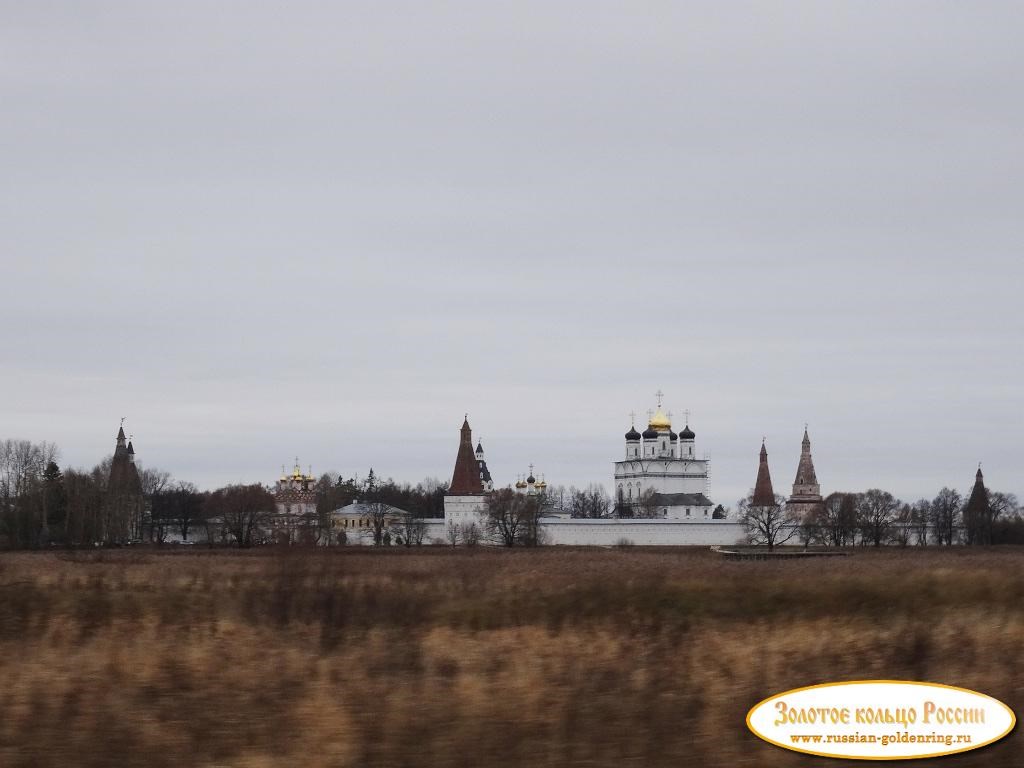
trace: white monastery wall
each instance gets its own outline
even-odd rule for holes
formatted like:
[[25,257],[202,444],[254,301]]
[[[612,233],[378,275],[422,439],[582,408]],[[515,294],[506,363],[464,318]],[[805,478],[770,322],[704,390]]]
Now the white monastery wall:
[[559,519],[543,521],[544,544],[610,546],[626,542],[635,545],[732,545],[745,541],[745,530],[741,523],[727,520],[703,522],[675,522],[670,520],[588,519]]

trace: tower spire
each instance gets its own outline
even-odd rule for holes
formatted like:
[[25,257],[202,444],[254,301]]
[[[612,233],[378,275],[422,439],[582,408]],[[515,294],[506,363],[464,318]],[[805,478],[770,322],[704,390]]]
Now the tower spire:
[[752,500],[752,506],[771,506],[775,504],[775,498],[771,480],[765,442],[765,438],[763,437],[760,453],[758,473]]
[[806,423],[801,445],[801,453],[794,481],[793,497],[808,496],[818,497],[820,493],[820,487],[817,480],[811,452],[811,446]]
[[449,495],[469,495],[483,493],[483,485],[481,481],[479,467],[472,444],[472,433],[468,421],[468,412],[464,417],[464,422],[460,430],[460,441],[452,481],[449,490]]

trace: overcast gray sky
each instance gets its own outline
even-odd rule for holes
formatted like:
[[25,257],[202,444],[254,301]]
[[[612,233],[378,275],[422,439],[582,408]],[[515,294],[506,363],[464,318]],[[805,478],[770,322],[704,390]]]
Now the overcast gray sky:
[[0,2],[0,320],[0,436],[56,441],[68,466],[90,466],[109,453],[122,415],[142,461],[203,486],[272,480],[295,455],[315,470],[365,474],[368,467],[399,481],[451,476],[463,412],[484,441],[495,482],[506,485],[532,461],[552,484],[610,483],[632,409],[643,415],[660,387],[677,418],[689,408],[699,450],[711,452],[713,499],[731,505],[753,485],[761,437],[766,435],[776,491],[790,490],[806,420],[824,491],[883,487],[911,500],[949,484],[966,491],[981,460],[990,487],[1020,493],[1024,418],[1021,309],[1024,182],[1024,5],[1019,3],[905,2],[676,3],[672,2]]

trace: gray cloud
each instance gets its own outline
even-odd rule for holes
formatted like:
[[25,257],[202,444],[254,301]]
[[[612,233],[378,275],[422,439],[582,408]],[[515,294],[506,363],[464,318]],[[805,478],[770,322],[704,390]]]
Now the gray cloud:
[[1024,191],[1021,7],[1015,3],[784,4],[468,3],[215,4],[43,3],[0,5],[0,158],[0,227],[4,434],[58,441],[69,464],[89,465],[109,451],[119,416],[128,416],[143,460],[205,485],[271,479],[296,453],[316,470],[377,471],[405,480],[450,474],[463,411],[485,440],[496,481],[508,482],[532,460],[556,483],[609,482],[631,411],[645,411],[660,386],[676,413],[691,409],[699,446],[712,452],[712,497],[731,504],[753,483],[761,435],[767,435],[778,490],[792,481],[803,423],[809,420],[819,474],[827,490],[882,486],[909,498],[969,482],[980,459],[992,487],[1019,491],[1021,414],[1020,209]]

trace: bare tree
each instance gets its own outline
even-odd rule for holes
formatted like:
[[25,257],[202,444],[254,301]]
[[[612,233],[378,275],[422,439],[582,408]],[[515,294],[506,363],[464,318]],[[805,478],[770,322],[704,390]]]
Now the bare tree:
[[897,511],[890,535],[891,541],[901,547],[907,547],[911,542],[914,534],[913,515],[913,508],[911,504],[903,503]]
[[385,536],[391,519],[393,516],[392,507],[383,501],[370,501],[365,504],[366,515],[373,538],[373,542],[375,546],[382,546],[387,538],[388,544],[391,538]]
[[457,546],[460,540],[460,527],[452,522],[448,522],[445,527],[445,541],[453,548]]
[[[592,484],[583,490],[571,487],[568,493],[568,506],[571,517],[576,518],[605,518],[610,516],[612,509],[612,501],[605,488],[599,484]],[[553,503],[556,499],[548,494]]]
[[773,504],[753,504],[753,492],[738,502],[739,518],[745,527],[749,541],[756,545],[766,545],[771,552],[775,547],[787,542],[798,534],[798,521],[786,508],[786,498],[776,493]]
[[931,502],[926,499],[920,499],[911,506],[911,511],[910,524],[913,530],[915,542],[918,546],[926,546],[928,543],[928,534],[929,524],[932,518],[931,507]]
[[0,443],[0,533],[5,533],[10,544],[16,547],[35,547],[48,537],[45,505],[37,492],[41,487],[44,473],[48,465],[58,458],[58,450],[54,444],[46,442],[36,443],[26,440],[5,440]]
[[638,501],[632,506],[633,517],[643,519],[651,519],[663,517],[658,508],[657,493],[652,489],[647,489],[640,495]]
[[139,466],[139,476],[143,495],[148,499],[153,495],[163,491],[170,487],[172,482],[170,473],[156,468],[143,467]]
[[458,527],[457,536],[467,547],[476,547],[480,542],[482,533],[478,524],[473,521],[468,521],[463,523]]
[[1017,516],[1019,512],[1019,504],[1016,495],[1011,493],[995,492],[989,492],[989,505],[993,524],[1004,518],[1011,518]]
[[489,534],[497,541],[508,548],[517,544],[530,545],[539,543],[539,521],[543,508],[541,500],[536,496],[518,493],[508,488],[489,493],[486,503],[486,523]]
[[931,503],[931,515],[932,527],[938,544],[950,546],[954,543],[961,519],[962,497],[956,490],[944,487]]
[[240,547],[249,547],[259,542],[263,532],[276,508],[274,497],[260,484],[245,486],[228,486],[213,492],[207,499],[208,511],[221,519],[226,534]]
[[857,525],[856,509],[857,495],[848,493],[834,492],[825,498],[823,502],[816,511],[822,542],[828,546],[842,547],[853,544]]
[[397,519],[392,526],[395,537],[400,540],[407,547],[422,545],[426,530],[426,523],[414,511],[406,510],[399,510]]
[[151,537],[158,543],[165,541],[168,534],[174,529],[179,533],[183,541],[187,541],[192,528],[198,523],[203,511],[203,496],[191,483],[180,482],[174,487],[156,491],[150,497]]
[[879,547],[888,538],[901,503],[889,493],[878,489],[871,489],[859,495],[857,503],[857,513],[863,539],[871,541],[875,547]]
[[527,506],[520,542],[524,546],[533,547],[542,545],[545,541],[545,533],[542,525],[543,517],[549,514],[553,508],[553,500],[543,492],[532,496],[527,496]]
[[798,518],[798,527],[800,540],[804,547],[820,544],[828,545],[827,533],[821,523],[820,508],[807,512],[802,516]]

